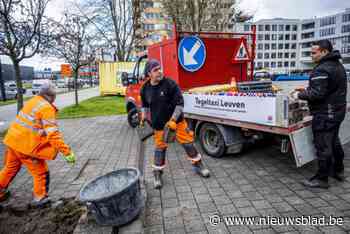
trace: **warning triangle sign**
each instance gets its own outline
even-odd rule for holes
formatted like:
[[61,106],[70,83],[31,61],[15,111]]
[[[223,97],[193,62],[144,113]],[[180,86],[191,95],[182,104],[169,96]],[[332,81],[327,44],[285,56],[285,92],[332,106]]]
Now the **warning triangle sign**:
[[236,51],[232,60],[232,62],[240,62],[245,61],[250,59],[249,56],[247,49],[243,40],[241,40],[240,45],[237,51]]
[[247,51],[244,45],[243,41],[242,41],[240,46],[236,54],[235,59],[236,60],[244,60],[249,59]]

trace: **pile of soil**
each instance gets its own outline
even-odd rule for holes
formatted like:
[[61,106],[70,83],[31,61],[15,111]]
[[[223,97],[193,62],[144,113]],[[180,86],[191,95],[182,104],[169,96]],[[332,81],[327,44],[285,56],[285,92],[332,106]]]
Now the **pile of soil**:
[[62,198],[62,199],[44,207],[40,208],[33,208],[29,206],[11,206],[0,207],[0,234],[18,233],[25,234],[34,233],[38,234],[57,233],[73,233],[74,230],[78,222],[80,217],[86,210],[85,206],[72,198]]

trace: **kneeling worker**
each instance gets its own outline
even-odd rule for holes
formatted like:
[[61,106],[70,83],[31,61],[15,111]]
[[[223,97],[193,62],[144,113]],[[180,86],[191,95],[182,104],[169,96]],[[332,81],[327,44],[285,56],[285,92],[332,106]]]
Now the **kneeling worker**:
[[189,160],[191,161],[193,170],[200,175],[207,178],[211,172],[203,166],[201,154],[195,149],[193,133],[188,127],[183,115],[184,100],[179,86],[173,80],[163,77],[160,64],[157,60],[152,59],[146,63],[144,74],[147,79],[141,90],[142,109],[141,112],[141,124],[145,119],[148,112],[150,112],[152,125],[155,131],[154,138],[155,144],[155,148],[153,168],[154,178],[155,176],[154,186],[157,190],[162,187],[161,175],[165,166],[165,159],[167,147],[166,139],[164,139],[164,131],[173,131],[176,135],[176,140],[182,145],[186,152]]
[[59,131],[56,119],[57,109],[53,104],[56,97],[56,93],[54,87],[50,84],[44,84],[41,89],[38,95],[27,101],[22,109],[17,115],[15,121],[12,122],[4,139],[4,143],[6,146],[4,158],[4,167],[0,172],[0,202],[7,200],[10,194],[7,189],[9,185],[21,168],[22,163],[33,177],[34,185],[32,206],[41,206],[49,202],[48,194],[49,186],[49,172],[46,160],[54,160],[60,151],[63,155],[65,160],[69,163],[75,163],[75,156],[68,145],[64,143],[61,133]]

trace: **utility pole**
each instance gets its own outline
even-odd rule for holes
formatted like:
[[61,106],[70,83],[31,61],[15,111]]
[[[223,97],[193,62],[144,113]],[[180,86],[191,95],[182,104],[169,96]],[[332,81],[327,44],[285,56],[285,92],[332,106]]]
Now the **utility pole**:
[[0,57],[0,87],[1,91],[0,89],[2,95],[1,95],[2,97],[2,99],[5,103],[6,99],[6,94],[5,90],[4,81],[2,75],[2,70],[1,55]]

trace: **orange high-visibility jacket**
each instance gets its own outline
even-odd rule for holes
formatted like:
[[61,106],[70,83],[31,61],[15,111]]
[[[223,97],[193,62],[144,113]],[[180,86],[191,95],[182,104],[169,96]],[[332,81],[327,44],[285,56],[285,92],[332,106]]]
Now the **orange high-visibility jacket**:
[[17,115],[15,121],[12,122],[4,139],[4,144],[16,151],[33,157],[52,160],[57,156],[58,150],[65,155],[69,155],[71,152],[69,146],[64,143],[61,133],[59,131],[56,119],[57,108],[40,96],[35,96],[28,101],[27,101],[21,111]]

